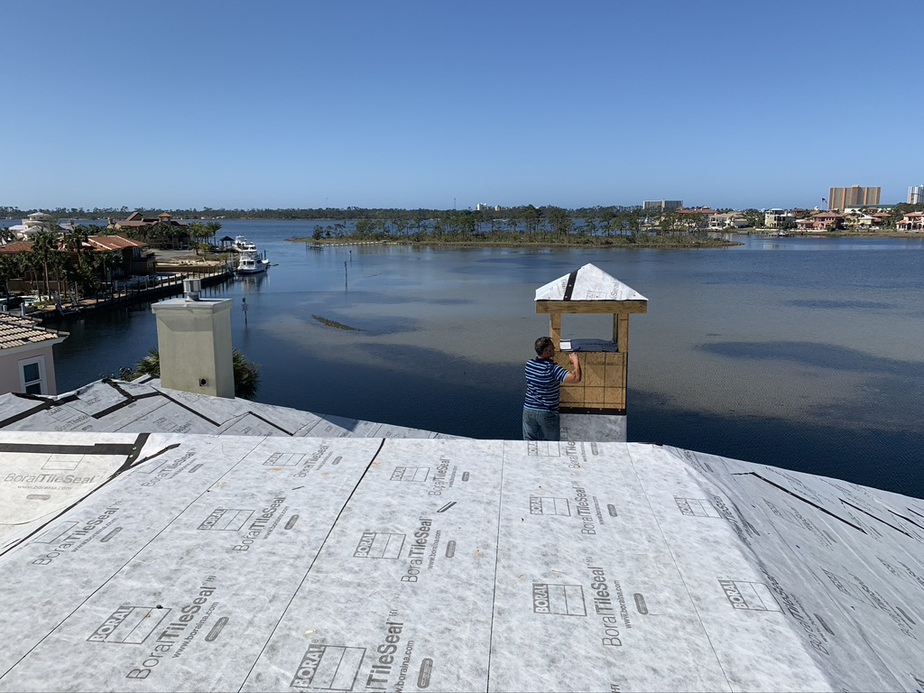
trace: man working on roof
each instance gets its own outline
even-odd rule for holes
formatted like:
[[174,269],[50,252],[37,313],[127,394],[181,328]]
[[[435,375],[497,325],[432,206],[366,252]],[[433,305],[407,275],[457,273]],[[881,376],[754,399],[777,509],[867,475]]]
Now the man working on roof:
[[576,353],[570,353],[569,358],[574,369],[570,372],[553,361],[555,347],[550,337],[539,337],[534,344],[537,356],[525,365],[526,393],[523,414],[523,440],[540,440],[557,441],[560,437],[560,428],[559,405],[561,384],[579,384],[582,378],[581,367]]

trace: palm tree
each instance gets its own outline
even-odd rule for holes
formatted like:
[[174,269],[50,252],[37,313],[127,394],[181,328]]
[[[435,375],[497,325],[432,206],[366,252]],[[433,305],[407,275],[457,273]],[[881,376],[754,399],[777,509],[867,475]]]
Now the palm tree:
[[[235,389],[235,397],[246,399],[253,399],[256,394],[259,384],[259,366],[247,360],[240,350],[232,349],[232,364]],[[123,379],[131,379],[143,375],[160,378],[160,369],[159,350],[151,349],[148,355],[139,362],[133,371],[124,368],[122,374]]]
[[23,260],[23,256],[19,254],[0,254],[0,280],[3,280],[4,295],[9,297],[9,280],[22,277]]
[[51,287],[50,274],[54,273],[57,279],[63,259],[57,248],[58,235],[50,231],[43,230],[36,233],[32,239],[32,249],[28,252],[26,261],[30,267],[37,275],[40,271],[46,296],[51,296]]
[[199,223],[193,223],[187,228],[194,245],[195,254],[199,256],[200,247],[205,239],[212,235],[211,231],[205,224]]
[[222,223],[215,221],[211,221],[206,224],[205,225],[209,232],[212,240],[212,245],[217,245],[216,241],[218,232],[222,229]]

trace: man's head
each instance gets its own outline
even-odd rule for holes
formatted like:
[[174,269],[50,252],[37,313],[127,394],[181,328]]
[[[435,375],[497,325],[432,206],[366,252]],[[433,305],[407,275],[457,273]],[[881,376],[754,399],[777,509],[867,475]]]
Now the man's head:
[[535,350],[538,356],[542,357],[548,354],[550,358],[554,353],[554,346],[552,340],[547,336],[539,337],[535,342]]

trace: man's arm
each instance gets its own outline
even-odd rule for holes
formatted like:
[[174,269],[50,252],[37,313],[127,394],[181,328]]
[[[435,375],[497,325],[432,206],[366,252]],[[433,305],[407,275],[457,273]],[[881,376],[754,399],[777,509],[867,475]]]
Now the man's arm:
[[582,374],[580,362],[577,353],[572,352],[568,355],[574,371],[569,372],[563,383],[566,384],[579,384],[582,379]]

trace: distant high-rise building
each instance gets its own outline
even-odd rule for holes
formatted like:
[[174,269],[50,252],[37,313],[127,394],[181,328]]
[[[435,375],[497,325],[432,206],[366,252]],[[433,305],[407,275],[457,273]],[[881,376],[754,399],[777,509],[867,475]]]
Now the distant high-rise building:
[[643,202],[643,210],[656,209],[654,210],[665,211],[683,208],[683,200],[647,200]]
[[830,188],[828,203],[828,209],[831,211],[841,211],[848,207],[874,206],[879,205],[880,201],[881,187],[869,187],[853,186],[848,188],[840,188],[834,187]]
[[909,187],[907,203],[912,204],[924,204],[924,185],[920,185],[918,186],[913,186]]

